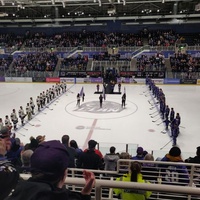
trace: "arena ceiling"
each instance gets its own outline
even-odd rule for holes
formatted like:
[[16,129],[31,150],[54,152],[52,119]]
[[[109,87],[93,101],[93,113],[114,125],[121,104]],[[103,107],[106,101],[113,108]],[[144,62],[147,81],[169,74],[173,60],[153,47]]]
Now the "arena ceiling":
[[46,23],[57,24],[65,24],[74,23],[76,24],[85,22],[102,23],[108,20],[120,20],[132,23],[150,23],[154,22],[161,23],[169,20],[175,23],[196,23],[200,22],[200,0],[74,0],[76,1],[68,0],[0,0],[0,25],[13,24],[42,24]]

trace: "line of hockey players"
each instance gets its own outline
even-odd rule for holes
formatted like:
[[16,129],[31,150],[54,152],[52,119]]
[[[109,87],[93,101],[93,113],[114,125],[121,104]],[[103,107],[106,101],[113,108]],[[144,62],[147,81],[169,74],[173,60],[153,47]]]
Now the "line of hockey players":
[[[34,101],[32,97],[30,97],[29,103],[27,103],[25,111],[24,110],[22,106],[21,105],[18,112],[18,116],[17,115],[17,111],[14,109],[13,109],[11,114],[10,115],[10,119],[8,115],[5,116],[4,124],[2,118],[0,118],[0,131],[3,125],[5,124],[11,131],[12,127],[13,127],[14,130],[17,130],[18,118],[19,115],[19,117],[21,121],[21,125],[23,126],[26,124],[24,123],[26,116],[28,121],[30,121],[31,120],[33,115],[35,115],[35,105]],[[66,92],[67,88],[67,86],[65,82],[61,82],[63,83],[57,83],[45,91],[41,92],[40,95],[37,96],[36,101],[37,109],[39,113],[43,107],[44,109],[48,103],[49,104],[53,99],[54,99],[61,94]]]
[[169,108],[169,107],[166,103],[166,98],[164,93],[162,89],[156,86],[153,80],[149,78],[146,78],[146,83],[149,87],[149,89],[152,93],[154,97],[155,98],[156,98],[158,102],[155,103],[159,104],[159,109],[161,116],[162,119],[165,124],[165,128],[167,132],[168,131],[170,125],[170,132],[173,142],[173,146],[175,146],[177,141],[177,138],[180,132],[180,129],[179,129],[181,122],[181,118],[179,113],[176,113],[176,117],[175,114],[174,108]]

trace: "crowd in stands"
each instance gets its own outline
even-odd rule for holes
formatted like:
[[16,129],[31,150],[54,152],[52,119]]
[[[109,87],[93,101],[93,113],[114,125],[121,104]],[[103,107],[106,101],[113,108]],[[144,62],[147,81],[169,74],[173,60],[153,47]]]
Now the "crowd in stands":
[[54,71],[56,67],[58,59],[56,54],[52,52],[51,53],[47,52],[42,52],[44,53],[31,53],[20,55],[16,58],[13,61],[13,70],[18,71],[24,73],[27,71]]
[[61,62],[61,70],[62,70],[66,69],[64,70],[75,71],[86,71],[88,62],[88,56],[79,54],[77,56],[73,56],[69,58],[64,58]]
[[193,72],[199,72],[200,70],[200,57],[193,57],[189,54],[185,53],[175,53],[173,57],[172,55],[170,58],[170,61],[172,72],[185,72],[185,77],[190,78],[195,78],[193,77],[192,76]]
[[177,41],[180,40],[181,36],[180,38],[179,34],[174,33],[172,30],[166,31],[167,30],[160,31],[162,30],[157,30],[155,31],[150,31],[148,35],[148,44],[151,46],[174,46]]
[[0,58],[0,71],[4,71],[8,70],[10,65],[12,61],[11,59]]
[[19,50],[22,45],[24,41],[24,37],[19,35],[16,35],[12,33],[9,34],[9,33],[5,34],[0,34],[0,46],[6,48],[15,48]]
[[142,55],[141,57],[137,58],[137,64],[136,62],[137,68],[137,70],[140,71],[164,71],[166,70],[165,65],[165,61],[164,57],[162,53],[157,53],[156,55],[148,57],[147,55]]
[[83,31],[81,32],[66,32],[58,34],[56,34],[52,36],[48,36],[44,33],[31,33],[27,34],[27,39],[25,42],[25,47],[44,47],[48,46],[63,47],[76,47],[80,46],[89,47],[107,47],[108,45],[129,46],[141,46],[143,45],[142,40],[137,34],[109,33],[107,34],[103,32],[91,32]]

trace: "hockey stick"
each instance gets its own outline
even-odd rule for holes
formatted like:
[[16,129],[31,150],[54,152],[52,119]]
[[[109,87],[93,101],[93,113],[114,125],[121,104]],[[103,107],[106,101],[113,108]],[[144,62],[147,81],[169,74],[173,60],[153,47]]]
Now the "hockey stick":
[[33,118],[36,120],[40,122],[42,121],[36,118]]
[[161,122],[158,124],[157,123],[158,126],[163,123],[163,121]]
[[161,119],[161,118],[156,119],[158,120],[152,120],[152,122],[155,122]]
[[23,126],[20,127],[28,131],[28,129],[23,127]]
[[159,115],[161,113],[156,114],[158,115],[152,116],[150,117],[153,118]]
[[181,128],[186,128],[183,126],[178,126]]
[[49,109],[50,110],[54,110],[52,109],[47,106],[45,107]]
[[152,110],[157,107],[155,106],[148,109]]
[[36,126],[32,124],[29,122],[29,121],[25,121],[32,126]]
[[158,112],[158,111],[153,112],[155,113],[151,113],[148,115],[152,115]]
[[46,114],[48,114],[42,111],[40,111],[41,113]]
[[145,90],[147,91],[143,91],[143,93],[145,93],[150,90]]
[[25,136],[25,135],[17,131],[16,132],[23,136]]
[[161,150],[170,143],[173,139],[172,139],[162,147],[159,149]]

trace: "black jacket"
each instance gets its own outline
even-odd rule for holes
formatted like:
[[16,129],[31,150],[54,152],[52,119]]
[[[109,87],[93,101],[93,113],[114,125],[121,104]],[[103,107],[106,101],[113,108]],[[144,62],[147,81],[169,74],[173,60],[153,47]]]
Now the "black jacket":
[[43,182],[37,182],[31,181],[31,179],[27,180],[29,181],[20,180],[15,190],[10,197],[9,197],[5,200],[89,200],[91,199],[90,195],[83,195],[80,193],[72,192],[68,190],[65,188],[61,189],[57,188],[56,189],[51,186],[50,184]]

